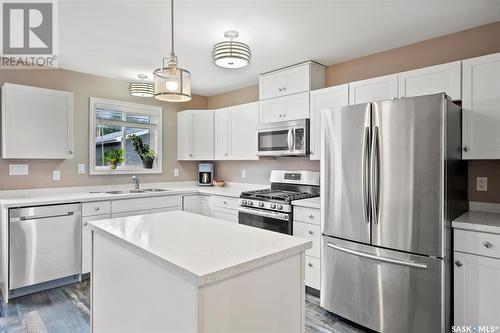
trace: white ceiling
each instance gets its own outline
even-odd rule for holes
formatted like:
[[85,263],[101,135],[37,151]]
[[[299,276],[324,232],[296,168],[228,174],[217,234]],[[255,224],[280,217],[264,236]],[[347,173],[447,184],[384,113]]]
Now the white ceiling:
[[[321,0],[297,1],[263,0],[245,1],[175,0],[175,47],[181,67],[191,71],[193,93],[208,96],[256,84],[257,74],[311,59],[327,65],[480,25],[500,20],[500,0],[459,0],[395,1],[357,0],[331,1]],[[168,0],[149,1],[111,0],[105,1],[67,0],[59,3],[59,64],[62,68],[129,81],[134,80],[138,73],[147,73],[152,80],[152,71],[161,65],[161,59],[170,53],[170,4]],[[251,66],[237,70],[229,70],[216,67],[211,60],[211,47],[223,39],[223,31],[233,29],[240,31],[239,40],[248,44],[253,52]]]

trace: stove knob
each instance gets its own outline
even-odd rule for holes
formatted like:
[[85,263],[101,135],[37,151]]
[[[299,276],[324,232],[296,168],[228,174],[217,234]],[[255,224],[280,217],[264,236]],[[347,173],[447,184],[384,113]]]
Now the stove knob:
[[263,202],[259,202],[258,206],[259,204],[259,207],[264,207],[264,203]]
[[278,204],[276,208],[279,210],[282,210],[283,208],[284,207],[280,204]]
[[247,200],[242,200],[241,203],[242,204],[244,205],[247,204]]
[[248,202],[247,200],[247,204],[250,206],[253,206],[253,202],[249,200]]
[[276,204],[271,204],[270,207],[271,209],[275,209],[276,208]]

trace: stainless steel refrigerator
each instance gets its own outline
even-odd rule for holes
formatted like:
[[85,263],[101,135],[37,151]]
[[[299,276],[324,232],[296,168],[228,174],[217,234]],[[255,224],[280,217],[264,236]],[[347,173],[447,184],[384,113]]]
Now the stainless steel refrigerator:
[[466,166],[461,159],[461,108],[449,101],[444,93],[410,98],[401,98],[322,111],[321,199],[322,228],[321,307],[378,332],[449,332],[451,317],[451,221],[466,210]]

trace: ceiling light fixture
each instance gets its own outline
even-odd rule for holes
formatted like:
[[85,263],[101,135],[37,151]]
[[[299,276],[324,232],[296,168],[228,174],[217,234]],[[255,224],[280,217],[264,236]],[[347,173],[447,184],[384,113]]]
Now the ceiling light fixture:
[[174,9],[173,0],[171,0],[171,52],[169,58],[163,58],[163,63],[162,67],[155,70],[154,73],[154,95],[156,99],[169,102],[185,102],[191,100],[191,75],[189,71],[178,67],[177,58],[174,51]]
[[233,30],[229,30],[224,33],[225,37],[230,39],[229,41],[225,41],[218,43],[214,45],[212,54],[214,62],[217,66],[225,68],[241,68],[249,65],[251,58],[251,53],[250,49],[248,45],[240,42],[234,41],[239,35],[238,31]]
[[138,78],[142,80],[138,82],[133,82],[129,84],[129,91],[130,95],[140,97],[153,97],[154,95],[154,88],[153,84],[145,82],[144,80],[148,78],[148,76],[144,74],[140,74],[139,73]]

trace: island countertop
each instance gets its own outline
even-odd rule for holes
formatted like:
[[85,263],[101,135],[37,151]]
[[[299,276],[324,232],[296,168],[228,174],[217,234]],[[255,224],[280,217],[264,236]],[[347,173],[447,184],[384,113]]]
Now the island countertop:
[[161,213],[110,219],[88,222],[93,231],[102,235],[111,237],[125,246],[148,259],[167,268],[200,286],[212,283],[268,264],[295,255],[312,247],[312,242],[307,240],[292,236],[248,226],[233,223],[213,218],[182,211],[174,211]]

